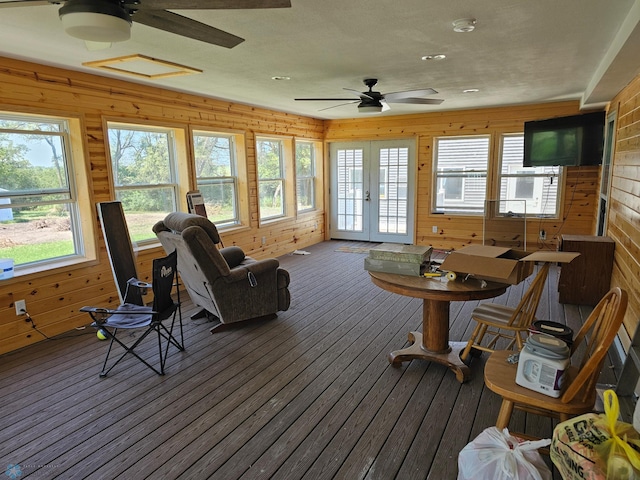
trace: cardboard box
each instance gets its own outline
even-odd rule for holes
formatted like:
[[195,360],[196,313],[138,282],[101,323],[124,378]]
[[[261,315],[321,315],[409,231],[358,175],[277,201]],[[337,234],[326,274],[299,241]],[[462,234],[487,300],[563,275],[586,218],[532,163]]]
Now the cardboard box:
[[526,252],[503,247],[472,245],[455,251],[448,255],[442,264],[441,269],[447,271],[451,271],[461,274],[470,274],[477,278],[502,283],[517,284],[532,274],[535,262],[568,263],[581,254],[574,252],[541,251],[530,254]]
[[369,256],[371,259],[420,264],[429,261],[431,256],[432,246],[409,245],[390,243],[384,243],[369,250]]
[[379,260],[368,257],[364,259],[364,266],[365,270],[378,272],[389,273],[404,275],[419,276],[426,271],[427,265],[426,263],[420,263],[398,262],[387,260]]

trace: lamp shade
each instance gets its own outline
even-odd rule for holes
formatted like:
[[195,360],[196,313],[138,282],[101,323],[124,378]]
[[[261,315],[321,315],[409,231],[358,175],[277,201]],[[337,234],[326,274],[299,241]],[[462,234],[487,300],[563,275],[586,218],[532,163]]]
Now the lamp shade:
[[358,111],[361,113],[381,113],[383,109],[382,105],[378,103],[376,106],[376,104],[362,105],[358,105]]
[[63,26],[67,34],[80,39],[96,42],[114,42],[125,41],[130,38],[130,23],[121,18],[98,13],[81,12],[71,13],[61,16]]
[[129,12],[122,7],[118,1],[114,0],[68,0],[64,6],[59,9],[59,15],[66,33],[72,36],[86,41],[101,42],[115,42],[124,41],[130,39],[131,18]]

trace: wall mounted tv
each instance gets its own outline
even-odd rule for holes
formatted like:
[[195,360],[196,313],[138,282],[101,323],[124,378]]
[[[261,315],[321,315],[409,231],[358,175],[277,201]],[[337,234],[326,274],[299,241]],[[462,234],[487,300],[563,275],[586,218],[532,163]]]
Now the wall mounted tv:
[[546,166],[564,166],[597,165],[602,162],[604,139],[605,112],[595,112],[585,114],[525,122],[524,129],[524,160],[523,165],[527,167]]

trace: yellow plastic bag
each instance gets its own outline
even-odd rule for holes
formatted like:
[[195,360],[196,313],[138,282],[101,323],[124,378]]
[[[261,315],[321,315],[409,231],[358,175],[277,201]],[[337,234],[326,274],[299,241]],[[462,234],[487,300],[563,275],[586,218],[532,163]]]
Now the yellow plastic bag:
[[604,394],[605,414],[585,414],[558,424],[554,430],[550,451],[552,461],[565,480],[580,479],[606,479],[610,480],[625,479],[640,479],[640,434],[634,430],[631,424],[618,421],[619,411],[618,398],[613,390],[606,390]]

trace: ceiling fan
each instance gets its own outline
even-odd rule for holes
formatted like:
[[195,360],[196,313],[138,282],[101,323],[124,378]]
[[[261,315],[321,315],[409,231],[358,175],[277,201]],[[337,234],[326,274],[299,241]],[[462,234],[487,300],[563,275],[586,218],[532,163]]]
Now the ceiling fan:
[[[372,90],[377,83],[377,79],[368,78],[363,81],[365,85],[370,89],[366,92],[360,92],[356,90],[348,88],[344,88],[344,90],[351,91],[360,97],[358,108],[359,113],[379,113],[390,109],[389,103],[419,104],[425,105],[440,105],[445,100],[439,99],[434,99],[418,98],[420,97],[437,93],[437,91],[431,88],[416,90],[412,90],[383,94]],[[345,101],[348,103],[357,103],[357,100],[342,98],[296,98],[295,101]],[[326,108],[321,110],[332,108],[344,105],[344,103]]]
[[58,11],[65,30],[69,35],[91,42],[115,42],[129,40],[132,21],[172,33],[204,42],[228,48],[232,48],[244,41],[244,39],[211,26],[169,11],[169,9],[232,9],[291,8],[291,0],[65,0],[11,0],[0,2],[0,7],[13,7],[34,6],[65,3]]

